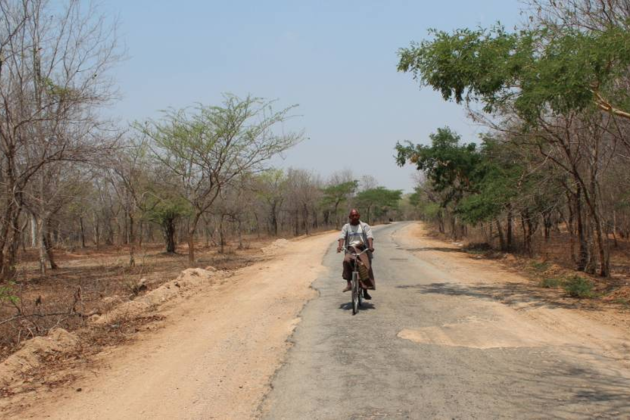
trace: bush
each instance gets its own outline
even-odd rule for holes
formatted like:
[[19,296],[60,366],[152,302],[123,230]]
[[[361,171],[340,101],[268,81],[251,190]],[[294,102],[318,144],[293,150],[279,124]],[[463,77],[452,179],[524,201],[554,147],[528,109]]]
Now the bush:
[[550,265],[549,263],[545,261],[541,262],[536,262],[536,261],[531,263],[531,268],[536,272],[537,272],[541,273],[546,271],[549,269]]
[[569,278],[563,283],[563,287],[566,292],[572,297],[579,298],[589,298],[593,297],[593,289],[594,285],[592,281],[576,275]]
[[18,297],[14,295],[13,287],[14,283],[8,283],[8,284],[0,286],[0,302],[8,302],[13,303],[15,304],[19,302],[19,298]]
[[468,253],[477,255],[480,254],[484,254],[493,250],[490,244],[486,243],[472,243],[468,245],[463,249]]
[[541,287],[546,288],[557,288],[563,284],[562,280],[558,278],[543,278],[540,284]]

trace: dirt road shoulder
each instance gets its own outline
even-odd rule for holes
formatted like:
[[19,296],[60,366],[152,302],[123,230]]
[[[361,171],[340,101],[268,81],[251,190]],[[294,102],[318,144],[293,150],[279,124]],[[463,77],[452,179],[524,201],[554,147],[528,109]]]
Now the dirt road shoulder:
[[630,361],[627,356],[630,345],[630,336],[627,329],[630,324],[630,312],[622,312],[604,305],[593,305],[583,304],[576,299],[567,297],[564,293],[540,288],[537,284],[501,262],[476,258],[462,251],[457,245],[430,237],[422,224],[418,223],[407,229],[399,231],[395,237],[400,246],[420,256],[425,261],[445,272],[452,274],[458,285],[448,287],[449,292],[475,299],[480,299],[500,303],[507,317],[517,317],[544,329],[553,340],[561,340],[559,344],[569,349],[572,345],[588,347],[595,353],[603,355],[626,369],[630,368]]
[[309,286],[324,269],[320,262],[335,234],[330,233],[293,241],[269,250],[273,257],[268,261],[244,268],[221,284],[202,289],[188,300],[163,308],[164,328],[142,337],[132,345],[116,349],[100,357],[101,368],[93,372],[84,372],[70,389],[58,389],[32,396],[20,408],[4,406],[6,418],[100,419],[111,418],[157,419],[188,418],[251,418],[269,387],[269,380],[281,363],[289,345],[287,339],[299,321],[299,314],[304,304],[317,294]]

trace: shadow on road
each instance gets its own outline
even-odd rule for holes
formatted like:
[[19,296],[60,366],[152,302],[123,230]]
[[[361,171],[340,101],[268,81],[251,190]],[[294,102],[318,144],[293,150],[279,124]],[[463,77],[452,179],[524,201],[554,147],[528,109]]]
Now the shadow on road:
[[[532,418],[630,418],[630,402],[627,391],[630,386],[630,380],[613,372],[600,370],[595,367],[586,366],[577,360],[571,361],[546,360],[541,358],[537,367],[533,369],[530,363],[516,363],[508,376],[505,371],[501,373],[503,386],[515,387],[522,390],[522,401],[533,401],[537,403],[516,408],[522,410],[522,414]],[[588,349],[577,346],[569,346],[569,350],[574,353],[590,353]],[[603,355],[598,355],[603,359],[609,359]],[[617,362],[613,358],[610,362]]]
[[510,306],[518,305],[520,309],[531,309],[543,307],[552,309],[559,308],[579,308],[585,310],[596,311],[601,309],[581,304],[579,300],[571,300],[559,294],[555,295],[550,295],[549,289],[542,289],[538,290],[530,285],[513,283],[492,285],[482,284],[465,286],[453,283],[434,283],[426,285],[421,284],[413,285],[401,285],[396,288],[416,290],[422,294],[437,294],[449,296],[466,296],[489,301],[498,301]]
[[409,252],[417,252],[436,251],[440,252],[457,253],[467,253],[463,250],[458,248],[442,247],[422,247],[418,248],[406,248],[405,250]]
[[[364,301],[363,300],[362,306],[361,304],[360,310],[371,310],[376,309],[374,305],[371,303]],[[352,304],[351,302],[347,302],[345,303],[340,305],[338,309],[347,310],[352,310]]]

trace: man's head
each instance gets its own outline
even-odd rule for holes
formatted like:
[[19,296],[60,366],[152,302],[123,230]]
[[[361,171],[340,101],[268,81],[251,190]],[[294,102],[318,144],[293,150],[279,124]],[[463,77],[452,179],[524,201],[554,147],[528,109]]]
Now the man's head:
[[350,224],[355,225],[359,224],[360,219],[360,215],[357,209],[352,209],[349,214],[349,216]]

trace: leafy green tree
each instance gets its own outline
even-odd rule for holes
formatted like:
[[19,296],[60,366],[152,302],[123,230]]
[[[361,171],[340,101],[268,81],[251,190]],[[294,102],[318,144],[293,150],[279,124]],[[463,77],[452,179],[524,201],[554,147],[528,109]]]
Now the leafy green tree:
[[397,155],[396,160],[401,167],[408,162],[415,164],[418,170],[423,171],[430,182],[434,191],[443,193],[441,205],[445,207],[452,202],[455,206],[461,200],[466,192],[473,192],[476,188],[474,179],[479,177],[479,170],[482,157],[477,150],[475,143],[461,144],[461,137],[449,128],[438,128],[436,133],[430,135],[431,146],[415,145],[408,141],[405,145],[397,143],[396,147]]
[[443,209],[431,188],[430,182],[426,182],[419,183],[414,189],[414,193],[409,195],[409,204],[415,209],[421,220],[433,222],[437,223],[441,233],[444,233],[443,213]]
[[[506,145],[489,137],[485,138],[480,149],[473,143],[461,143],[461,137],[448,128],[443,128],[430,135],[431,146],[414,145],[409,142],[405,145],[397,144],[397,161],[402,166],[408,161],[415,164],[419,170],[423,171],[429,182],[426,186],[438,195],[440,208],[447,209],[451,216],[452,234],[457,238],[457,216],[465,223],[476,224],[480,222],[496,221],[502,248],[509,251],[512,247],[512,227],[513,213],[512,202],[518,191],[519,180],[523,173],[523,169],[513,155],[509,153]],[[435,208],[435,201],[433,206],[426,207],[425,211],[432,213],[437,219],[440,225],[440,231],[444,232],[444,214]],[[505,238],[498,217],[507,211],[507,238]],[[421,203],[420,199],[422,190],[417,190],[413,199]]]
[[619,78],[627,74],[627,69],[630,64],[630,34],[622,28],[612,26],[602,31],[588,31],[573,29],[569,27],[553,30],[541,27],[509,34],[501,25],[488,29],[459,29],[451,33],[432,30],[433,39],[415,43],[399,51],[400,60],[398,66],[398,71],[411,72],[423,86],[430,86],[441,93],[445,100],[454,100],[458,103],[480,101],[487,112],[493,112],[507,105],[513,106],[520,116],[531,122],[549,110],[559,115],[591,108],[596,108],[626,119],[630,119],[630,93],[615,86]]
[[324,196],[322,201],[324,206],[332,207],[332,212],[335,218],[335,228],[339,229],[339,208],[341,204],[348,201],[353,196],[357,189],[359,184],[357,180],[350,181],[344,182],[337,184],[328,186],[322,189]]
[[372,220],[380,217],[387,213],[388,211],[397,209],[399,201],[401,200],[402,194],[402,190],[390,190],[380,186],[375,188],[362,191],[357,194],[356,199],[357,208],[358,207],[366,212],[367,218],[367,223],[371,223]]
[[146,219],[159,225],[162,231],[165,242],[167,253],[176,253],[176,243],[175,239],[176,225],[177,221],[183,218],[188,217],[194,212],[188,202],[180,197],[171,197],[169,198],[158,199],[154,204],[149,207],[144,216]]
[[[605,216],[602,212],[601,169],[606,168],[616,146],[606,146],[608,137],[612,136],[629,146],[624,134],[618,135],[621,120],[630,120],[630,91],[619,86],[627,86],[630,57],[630,34],[623,25],[610,25],[598,29],[558,25],[541,25],[514,33],[508,33],[501,27],[475,30],[461,29],[453,32],[433,31],[433,38],[400,51],[399,71],[411,72],[423,86],[430,86],[441,92],[445,100],[453,100],[458,103],[481,103],[485,112],[516,118],[517,135],[527,136],[539,153],[573,179],[563,185],[571,196],[577,220],[580,247],[579,270],[592,271],[591,255],[597,251],[590,244],[588,229],[594,229],[601,276],[609,276],[610,268]],[[591,220],[585,224],[583,214]]]

